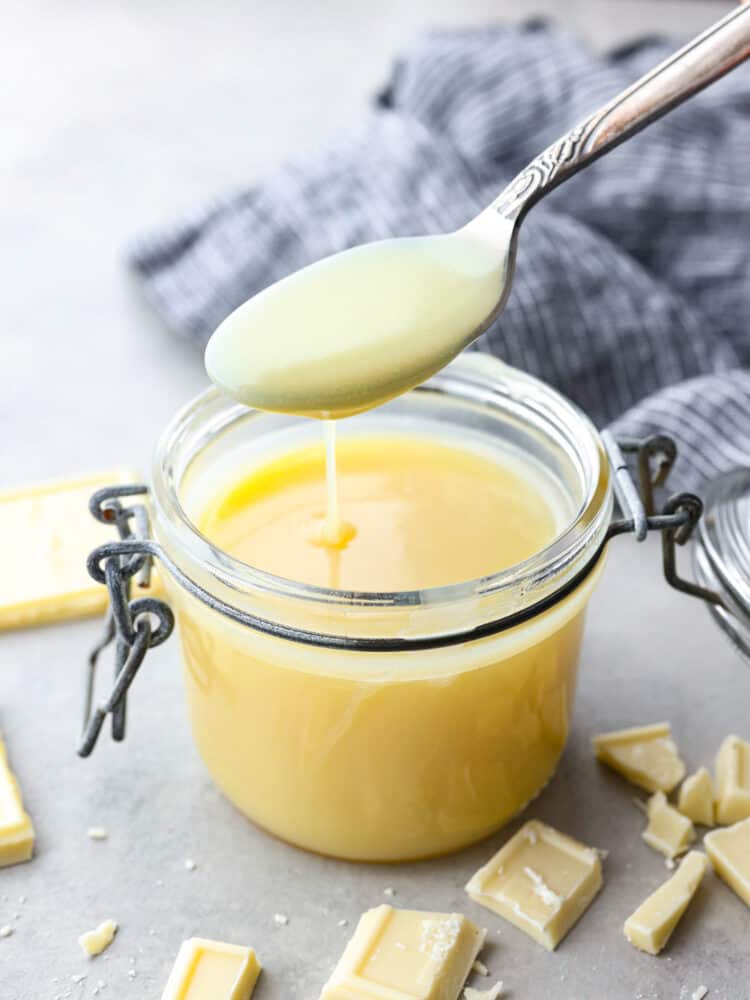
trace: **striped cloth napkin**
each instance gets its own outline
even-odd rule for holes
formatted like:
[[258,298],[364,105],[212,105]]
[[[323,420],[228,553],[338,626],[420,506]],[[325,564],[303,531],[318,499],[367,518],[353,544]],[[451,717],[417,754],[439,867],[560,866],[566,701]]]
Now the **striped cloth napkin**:
[[[750,67],[745,65],[561,187],[533,209],[522,228],[515,282],[506,310],[475,346],[556,385],[601,425],[631,436],[662,430],[676,438],[681,454],[671,482],[681,488],[695,488],[724,470],[750,460]],[[462,225],[489,202],[532,157],[569,127],[674,50],[678,43],[651,38],[601,56],[565,29],[538,24],[425,34],[397,61],[388,87],[358,126],[291,160],[266,179],[215,199],[176,223],[139,238],[130,249],[130,261],[149,300],[171,329],[203,345],[217,324],[249,295],[309,262],[361,242],[398,235],[444,232]]]

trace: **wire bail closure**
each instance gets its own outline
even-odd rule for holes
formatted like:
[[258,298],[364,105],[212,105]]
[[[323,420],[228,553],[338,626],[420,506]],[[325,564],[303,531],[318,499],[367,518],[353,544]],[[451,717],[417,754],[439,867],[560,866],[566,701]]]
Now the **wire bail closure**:
[[[692,493],[678,493],[669,498],[659,514],[656,510],[655,490],[664,485],[676,458],[677,448],[672,438],[661,434],[642,439],[617,439],[607,430],[601,436],[613,474],[613,487],[620,517],[612,521],[600,549],[582,572],[549,598],[498,621],[485,623],[466,633],[428,638],[371,638],[316,634],[263,619],[228,605],[189,579],[150,536],[148,512],[144,502],[123,507],[123,498],[147,496],[149,487],[141,484],[105,487],[93,494],[88,509],[99,522],[115,525],[120,539],[100,546],[90,553],[86,566],[93,579],[107,586],[110,602],[103,636],[91,652],[86,668],[83,728],[77,754],[88,757],[97,742],[107,715],[112,715],[112,738],[118,742],[125,738],[127,693],[148,651],[166,641],[174,629],[174,615],[168,604],[154,597],[130,598],[134,577],[141,586],[148,586],[154,559],[158,557],[179,585],[211,608],[241,624],[278,637],[307,644],[367,651],[414,650],[469,642],[514,626],[546,610],[576,588],[593,568],[611,538],[631,532],[640,543],[653,531],[661,531],[663,571],[667,582],[676,589],[732,613],[718,593],[682,577],[677,570],[676,547],[686,544],[703,512],[702,500]],[[114,684],[106,700],[94,707],[95,680],[100,654],[114,641]],[[631,476],[625,455],[635,456],[638,473],[638,486]]]
[[[88,757],[95,746],[107,715],[112,715],[112,736],[115,741],[125,740],[127,692],[149,649],[160,645],[172,634],[175,615],[165,602],[152,597],[131,598],[133,578],[137,576],[139,586],[149,587],[154,555],[150,538],[148,513],[144,503],[124,508],[120,498],[143,496],[149,492],[145,485],[103,487],[94,493],[88,506],[95,520],[116,526],[121,541],[103,545],[94,550],[87,561],[88,573],[98,582],[106,584],[110,602],[103,635],[89,655],[86,674],[83,728],[78,748],[80,757]],[[100,655],[114,640],[115,644],[114,669],[114,685],[107,699],[94,708],[95,678]]]
[[[666,502],[660,514],[656,513],[655,490],[665,484],[677,456],[677,448],[673,439],[663,434],[656,434],[644,439],[617,439],[606,429],[601,435],[614,475],[614,490],[622,518],[611,523],[607,536],[607,540],[620,534],[632,532],[638,542],[645,540],[649,531],[658,530],[662,532],[662,556],[664,576],[673,588],[704,600],[710,604],[725,607],[725,603],[719,593],[682,577],[677,570],[676,547],[687,543],[703,512],[703,502],[697,495],[685,492],[672,495]],[[639,480],[638,489],[630,474],[625,454],[635,454]]]

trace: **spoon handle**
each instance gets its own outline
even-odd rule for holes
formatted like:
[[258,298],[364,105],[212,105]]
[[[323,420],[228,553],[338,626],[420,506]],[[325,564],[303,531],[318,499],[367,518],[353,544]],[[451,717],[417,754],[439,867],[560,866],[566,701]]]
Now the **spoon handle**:
[[736,8],[564,135],[535,158],[503,191],[489,209],[514,222],[520,221],[530,207],[551,190],[602,155],[729,71],[750,56],[750,5]]

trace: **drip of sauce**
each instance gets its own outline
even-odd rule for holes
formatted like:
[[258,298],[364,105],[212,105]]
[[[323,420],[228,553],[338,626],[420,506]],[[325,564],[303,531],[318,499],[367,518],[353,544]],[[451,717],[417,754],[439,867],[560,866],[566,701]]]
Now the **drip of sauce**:
[[307,541],[326,550],[329,568],[327,586],[332,589],[339,589],[341,580],[341,552],[356,535],[356,528],[350,522],[342,520],[340,513],[336,453],[336,421],[326,420],[323,424],[325,456],[326,505],[324,515],[312,515],[305,525],[304,534]]
[[326,505],[324,515],[312,515],[305,527],[305,533],[307,540],[316,545],[328,548],[333,551],[343,549],[356,534],[356,528],[350,522],[342,520],[340,512],[336,454],[336,425],[334,421],[324,421],[323,425],[325,450]]
[[366,244],[316,262],[264,290],[236,309],[218,328],[206,346],[205,365],[212,380],[240,402],[260,409],[328,419],[348,416],[380,404],[416,386],[451,361],[471,341],[496,308],[505,281],[504,266],[496,247],[476,234],[463,230],[448,235],[395,239]]

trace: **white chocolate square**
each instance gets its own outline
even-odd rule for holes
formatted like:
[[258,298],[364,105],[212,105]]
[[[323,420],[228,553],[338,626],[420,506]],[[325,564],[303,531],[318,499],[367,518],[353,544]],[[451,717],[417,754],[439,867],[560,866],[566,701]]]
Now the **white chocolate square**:
[[750,819],[745,819],[725,829],[711,831],[703,840],[713,867],[722,880],[750,907]]
[[485,933],[462,915],[428,912],[399,910],[387,905],[382,905],[363,914],[356,929],[330,979],[323,989],[320,1000],[449,1000],[458,1000],[462,988],[484,941]]
[[691,820],[668,803],[663,792],[656,792],[647,802],[648,825],[642,834],[644,841],[654,849],[671,859],[686,851],[696,836]]
[[750,742],[745,741],[734,735],[730,735],[724,741],[717,756],[716,765],[716,784],[717,790],[716,819],[719,824],[731,824],[743,819],[750,817]]
[[[0,576],[0,630],[102,613],[108,604],[107,588],[93,580],[87,572],[86,561],[92,549],[103,543],[116,540],[117,536],[115,529],[95,521],[88,509],[89,499],[96,490],[106,485],[137,481],[139,477],[131,470],[120,469],[76,479],[55,481],[17,489],[0,491],[0,549],[3,553],[3,572]],[[152,592],[159,587],[155,577],[150,588],[140,590],[141,596]]]
[[621,774],[630,781],[650,792],[662,791],[669,792],[684,778],[685,768],[671,735],[670,725],[666,722],[652,725],[621,730],[595,736],[592,741],[597,758]]
[[0,737],[0,867],[27,861],[32,857],[35,839],[34,829],[30,818],[24,809],[19,785],[9,766],[5,744]]
[[601,860],[597,851],[580,843],[537,820],[529,820],[467,884],[466,890],[472,899],[503,917],[549,950],[553,950],[582,915],[602,886]]
[[183,942],[162,996],[162,1000],[249,1000],[261,971],[261,967],[253,949],[209,940],[193,938]]
[[625,922],[624,933],[629,942],[639,949],[653,955],[658,954],[665,946],[693,897],[704,876],[708,863],[705,855],[697,851],[691,851],[686,856],[673,876],[652,893]]

